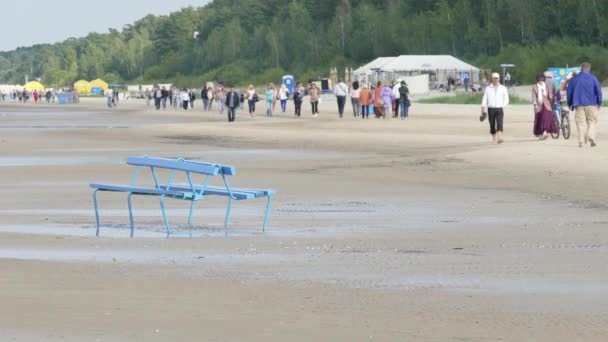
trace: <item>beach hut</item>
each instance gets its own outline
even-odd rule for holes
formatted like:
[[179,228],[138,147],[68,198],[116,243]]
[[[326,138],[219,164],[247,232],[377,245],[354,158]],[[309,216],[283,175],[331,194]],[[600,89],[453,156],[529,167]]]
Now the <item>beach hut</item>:
[[91,93],[91,87],[92,89],[90,82],[89,82],[85,80],[80,80],[75,83],[74,84],[74,88],[78,94],[87,94]]
[[45,91],[45,87],[39,82],[35,81],[31,81],[24,85],[24,89],[31,92],[32,91],[36,90],[40,92],[44,92]]
[[96,79],[96,80],[90,82],[91,88],[91,92],[94,94],[100,94],[105,91],[108,90],[109,86],[106,82],[100,79]]

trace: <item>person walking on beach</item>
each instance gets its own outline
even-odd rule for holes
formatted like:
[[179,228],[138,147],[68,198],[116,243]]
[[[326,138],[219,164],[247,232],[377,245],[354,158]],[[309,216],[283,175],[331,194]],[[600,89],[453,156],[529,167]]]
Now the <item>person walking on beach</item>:
[[400,107],[401,113],[401,119],[403,120],[407,119],[409,112],[409,108],[411,104],[409,98],[409,89],[406,82],[401,80],[400,84],[398,101],[398,107]]
[[165,86],[163,86],[161,91],[162,95],[161,99],[162,105],[163,110],[165,110],[167,106],[167,102],[170,97],[170,93],[169,90],[167,90]]
[[546,77],[540,73],[536,76],[537,83],[532,90],[532,96],[535,116],[533,134],[542,141],[548,138],[548,133],[557,133],[559,129],[554,118],[553,111],[553,107],[554,95],[552,90],[546,82]]
[[289,92],[285,84],[282,84],[279,90],[279,98],[281,105],[282,112],[285,113],[286,111],[287,102],[289,98]]
[[245,96],[241,89],[238,89],[237,92],[239,95],[239,109],[242,110],[244,109]]
[[280,96],[279,98],[278,90],[275,84],[271,82],[270,85],[272,90],[274,94],[274,97],[272,103],[272,111],[274,114],[275,109],[276,101],[279,100]]
[[378,119],[383,116],[384,104],[382,97],[382,92],[383,88],[381,80],[376,83],[376,88],[374,89],[373,96],[373,104],[375,117]]
[[348,86],[341,80],[340,79],[334,89],[334,94],[336,95],[338,107],[339,117],[342,118],[343,116],[346,100],[346,98],[348,94]]
[[212,88],[213,87],[208,87],[207,90],[207,94],[208,104],[207,111],[212,111],[212,108],[214,100],[214,92]]
[[109,89],[105,91],[105,92],[107,99],[107,104],[108,108],[112,108],[114,105],[114,92],[110,89]]
[[567,102],[569,107],[575,111],[575,120],[577,128],[580,147],[589,142],[593,148],[597,145],[596,134],[596,128],[598,120],[598,112],[601,108],[602,104],[602,91],[601,86],[597,78],[591,74],[591,64],[586,62],[581,65],[581,72],[569,82],[567,89]]
[[393,84],[392,85],[393,94],[394,98],[393,109],[393,118],[397,118],[399,116],[400,106],[400,95],[399,91],[401,86],[401,81],[398,80],[398,81]]
[[249,113],[251,117],[255,116],[256,103],[259,99],[255,89],[253,85],[251,84],[250,84],[247,91],[247,98]]
[[485,89],[482,101],[482,115],[487,114],[489,120],[490,130],[494,144],[499,144],[503,143],[503,133],[504,109],[509,103],[509,97],[507,88],[500,83],[500,75],[497,73],[492,73],[492,83]]
[[175,110],[179,109],[183,106],[182,93],[182,89],[174,87],[173,87],[171,92],[170,93],[170,103],[172,103]]
[[145,89],[144,94],[144,96],[146,100],[146,106],[149,107],[151,102],[152,96],[152,95],[149,89]]
[[226,94],[225,105],[227,109],[228,117],[228,122],[233,122],[235,121],[235,117],[236,109],[239,105],[240,101],[239,94],[233,89],[228,89],[228,93]]
[[384,105],[383,115],[383,119],[385,120],[389,120],[392,113],[392,111],[394,99],[393,89],[389,86],[388,85],[384,87],[383,86],[381,94]]
[[187,111],[189,107],[190,97],[189,92],[187,89],[183,88],[179,93],[179,97],[183,110]]
[[364,85],[359,95],[360,95],[359,100],[360,100],[361,110],[361,118],[364,119],[369,119],[369,108],[371,104],[372,98],[372,93],[368,87],[367,85]]
[[194,106],[196,98],[194,91],[190,90],[189,91],[189,97],[190,103],[189,101],[190,109],[194,109]]
[[295,87],[294,90],[293,98],[295,111],[295,115],[298,119],[301,115],[301,109],[304,97],[305,97],[306,93],[305,89],[304,88],[301,83],[302,82],[297,82]]
[[162,91],[160,88],[156,87],[153,92],[154,99],[155,103],[155,106],[157,110],[160,110],[162,98]]
[[320,96],[320,92],[318,88],[315,83],[311,83],[311,85],[308,92],[312,109],[312,113],[313,117],[317,117],[319,114],[319,110],[318,108]]
[[360,106],[360,95],[361,91],[358,80],[352,83],[352,87],[350,92],[351,100],[352,107],[354,116],[356,118],[359,116],[361,107]]
[[52,95],[52,91],[51,90],[47,90],[45,94],[45,96],[47,104],[50,104],[51,102]]
[[204,87],[202,87],[201,94],[201,100],[203,104],[203,111],[207,111],[208,107],[208,100],[207,89]]
[[217,101],[219,114],[222,115],[224,112],[226,96],[223,84],[220,84],[217,89],[216,92],[215,97]]
[[273,115],[274,104],[276,96],[276,94],[272,83],[268,85],[266,92],[267,112],[266,112],[268,117],[272,117]]

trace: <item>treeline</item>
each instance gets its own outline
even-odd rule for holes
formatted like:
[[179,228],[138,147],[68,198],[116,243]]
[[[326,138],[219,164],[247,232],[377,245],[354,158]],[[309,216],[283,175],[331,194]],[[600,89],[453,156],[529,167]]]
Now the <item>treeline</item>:
[[277,80],[282,74],[289,73],[303,79],[327,74],[331,65],[343,71],[345,66],[358,67],[379,56],[391,56],[403,54],[450,54],[482,67],[498,70],[501,63],[517,64],[512,76],[521,82],[532,82],[536,72],[550,66],[576,65],[586,60],[594,64],[594,72],[602,79],[608,79],[608,67],[602,64],[608,61],[608,18],[600,14],[608,12],[608,1],[603,0],[272,0],[216,0],[204,7],[184,9],[166,16],[148,16],[120,30],[111,29],[105,34],[92,33],[83,38],[69,39],[61,43],[40,45],[0,53],[0,83],[22,83],[25,75],[40,77],[48,86],[67,85],[77,80],[102,78],[109,82],[148,83],[167,80],[185,86],[199,86],[206,80],[222,80],[228,83],[260,83]]

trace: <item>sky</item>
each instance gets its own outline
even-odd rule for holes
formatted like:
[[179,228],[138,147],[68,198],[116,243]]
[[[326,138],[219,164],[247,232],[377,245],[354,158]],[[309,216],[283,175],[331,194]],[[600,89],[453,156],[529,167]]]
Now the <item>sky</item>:
[[159,15],[172,13],[188,6],[203,6],[211,0],[112,0],[92,1],[70,0],[28,0],[24,2],[12,2],[17,6],[13,8],[2,3],[0,26],[0,51],[7,51],[22,47],[26,47],[42,43],[53,43],[62,41],[72,37],[82,37],[92,32],[107,33],[109,28],[121,30],[124,25],[133,23],[149,14]]

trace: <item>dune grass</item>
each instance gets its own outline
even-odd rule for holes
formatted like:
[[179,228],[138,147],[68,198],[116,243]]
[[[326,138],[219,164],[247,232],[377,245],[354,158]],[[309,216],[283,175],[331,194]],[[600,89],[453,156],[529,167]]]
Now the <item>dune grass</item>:
[[[473,104],[480,105],[482,101],[482,93],[476,94],[458,94],[454,96],[445,96],[432,98],[422,99],[417,102],[427,104]],[[530,104],[530,102],[514,95],[510,95],[510,104],[520,105],[521,104]]]

